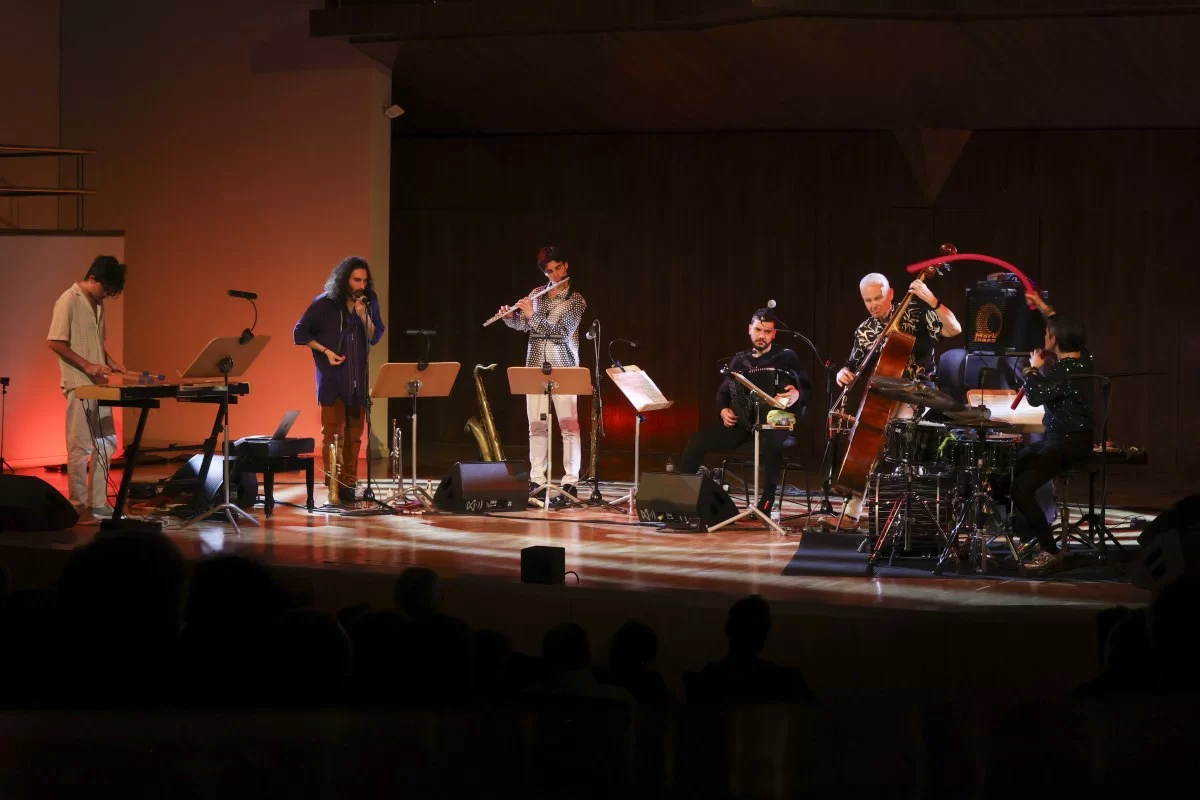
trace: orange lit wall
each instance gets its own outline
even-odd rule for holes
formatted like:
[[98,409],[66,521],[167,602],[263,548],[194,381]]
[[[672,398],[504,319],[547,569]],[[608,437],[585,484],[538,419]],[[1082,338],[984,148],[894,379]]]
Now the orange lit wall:
[[[100,149],[87,178],[99,193],[87,206],[87,226],[125,230],[129,275],[125,298],[125,358],[128,366],[172,375],[184,368],[211,337],[237,334],[253,320],[249,303],[225,295],[230,287],[260,294],[257,333],[273,340],[246,375],[253,391],[231,414],[232,436],[271,432],[286,409],[303,409],[293,435],[319,435],[311,351],[291,345],[292,327],[336,263],[351,253],[369,259],[383,299],[387,297],[389,121],[380,113],[391,91],[387,73],[345,43],[311,40],[306,30],[310,2],[239,3],[223,0],[192,5],[134,0],[119,5],[66,0],[62,4],[62,140]],[[212,422],[210,410],[166,402],[151,415],[145,439],[151,444],[201,441]],[[386,360],[386,336],[372,359]]]

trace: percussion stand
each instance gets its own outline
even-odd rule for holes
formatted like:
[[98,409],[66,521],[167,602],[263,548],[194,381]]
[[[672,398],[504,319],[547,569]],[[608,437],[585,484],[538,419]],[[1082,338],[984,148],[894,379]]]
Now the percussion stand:
[[775,426],[768,425],[761,423],[759,400],[756,395],[752,395],[754,411],[756,423],[753,427],[754,443],[754,490],[751,504],[744,510],[738,514],[708,529],[713,532],[746,518],[756,517],[781,536],[786,536],[786,531],[758,508],[760,496],[760,479],[759,475],[760,457],[760,434],[763,429],[774,430]]
[[920,509],[938,532],[939,539],[943,542],[947,541],[947,534],[923,497],[914,491],[912,484],[913,471],[917,468],[912,462],[912,441],[918,415],[914,415],[914,419],[905,421],[904,445],[901,462],[905,483],[904,494],[893,501],[884,526],[880,531],[871,550],[866,567],[866,577],[872,577],[875,573],[875,566],[878,562],[884,544],[890,541],[891,547],[888,564],[892,564],[902,538],[905,548],[911,547],[911,530],[914,511]]
[[[946,545],[933,570],[934,574],[942,575],[948,563],[959,561],[958,548],[961,533],[968,548],[969,555],[967,561],[976,573],[986,574],[996,570],[996,559],[989,553],[988,543],[992,537],[985,537],[984,532],[989,516],[999,535],[1003,535],[1014,558],[1019,561],[1018,552],[1013,540],[1010,522],[1002,517],[989,491],[991,485],[984,477],[984,449],[981,449],[969,471],[972,482],[972,494],[965,502],[948,538]],[[987,441],[987,428],[976,428],[977,441],[983,448]]]

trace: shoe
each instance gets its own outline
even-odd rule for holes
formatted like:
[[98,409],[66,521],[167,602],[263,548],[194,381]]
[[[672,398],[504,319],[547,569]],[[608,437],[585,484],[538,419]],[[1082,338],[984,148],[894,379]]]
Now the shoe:
[[1022,569],[1028,573],[1040,574],[1054,571],[1062,569],[1064,565],[1063,553],[1049,553],[1043,550],[1039,550],[1030,561],[1022,565]]
[[107,505],[100,507],[95,507],[91,509],[92,516],[98,519],[112,519],[115,510],[111,505]]
[[98,526],[101,520],[94,516],[90,509],[88,509],[80,513],[79,513],[77,522],[75,524],[79,526]]
[[356,502],[355,489],[350,487],[340,487],[338,493],[338,500],[339,504],[348,505]]
[[758,502],[757,509],[769,517],[774,504],[775,500],[775,492],[773,488],[764,491]]
[[[551,504],[551,508],[563,508],[575,505],[561,494],[552,497]],[[562,487],[562,492],[577,500],[578,498],[575,485],[571,484],[564,484]]]

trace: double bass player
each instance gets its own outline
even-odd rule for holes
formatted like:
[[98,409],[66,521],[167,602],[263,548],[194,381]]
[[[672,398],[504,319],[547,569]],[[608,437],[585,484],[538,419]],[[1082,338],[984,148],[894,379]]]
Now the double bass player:
[[[869,313],[869,317],[856,327],[851,350],[845,366],[837,375],[837,383],[844,388],[854,383],[860,371],[874,366],[864,364],[882,334],[892,329],[910,344],[906,364],[902,365],[902,374],[895,376],[923,383],[933,389],[936,376],[934,344],[942,338],[958,335],[963,329],[954,314],[932,291],[921,276],[911,282],[908,288],[911,298],[905,303],[895,303],[894,291],[885,275],[870,272],[859,281],[860,295]],[[861,493],[865,490],[864,486],[842,486],[850,491],[845,510],[835,524],[839,529],[857,529],[861,508]],[[946,244],[941,246],[943,255],[955,252],[953,245]]]

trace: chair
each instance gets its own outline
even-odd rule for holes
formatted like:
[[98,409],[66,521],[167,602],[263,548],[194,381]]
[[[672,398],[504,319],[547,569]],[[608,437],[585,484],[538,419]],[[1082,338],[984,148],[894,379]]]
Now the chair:
[[[1067,550],[1072,541],[1092,549],[1099,548],[1102,553],[1106,552],[1106,536],[1119,550],[1123,548],[1106,524],[1108,451],[1107,446],[1107,422],[1111,398],[1111,378],[1096,374],[1081,374],[1070,377],[1071,382],[1085,382],[1090,385],[1093,422],[1093,451],[1087,463],[1061,473],[1055,478],[1058,503],[1059,520],[1053,527],[1059,534],[1060,548]],[[1088,482],[1088,512],[1073,524],[1070,519],[1069,489],[1072,481],[1086,476]],[[1096,506],[1097,480],[1100,484],[1100,508]],[[1087,523],[1086,530],[1081,527]]]

